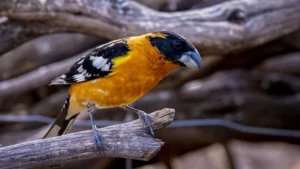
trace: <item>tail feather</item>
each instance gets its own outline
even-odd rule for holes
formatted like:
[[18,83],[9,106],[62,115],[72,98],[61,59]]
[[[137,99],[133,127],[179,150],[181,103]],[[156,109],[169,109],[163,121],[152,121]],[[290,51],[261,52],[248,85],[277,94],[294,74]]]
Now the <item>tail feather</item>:
[[55,121],[50,128],[46,134],[43,138],[49,138],[65,134],[70,130],[73,123],[78,115],[79,114],[76,114],[71,117],[67,119],[69,106],[70,106],[70,96],[68,96],[65,102],[60,114],[58,116]]

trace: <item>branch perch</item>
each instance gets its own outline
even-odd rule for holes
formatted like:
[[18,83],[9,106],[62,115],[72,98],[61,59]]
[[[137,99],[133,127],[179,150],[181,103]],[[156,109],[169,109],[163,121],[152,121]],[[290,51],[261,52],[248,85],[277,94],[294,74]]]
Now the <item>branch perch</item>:
[[[92,130],[89,130],[70,134],[53,138],[34,141],[0,148],[0,169],[7,169],[20,168],[24,169],[55,165],[62,163],[70,162],[80,160],[94,158],[102,155],[95,149],[94,149],[92,137]],[[104,156],[111,157],[117,157],[141,160],[150,160],[160,149],[164,143],[160,140],[152,137],[145,131],[145,128],[139,120],[136,120],[128,123],[101,128],[100,130],[102,137],[102,143],[104,154]],[[154,130],[157,130],[165,127],[173,121],[176,112],[172,109],[163,109],[158,111],[157,111],[150,114],[154,120],[150,122]]]

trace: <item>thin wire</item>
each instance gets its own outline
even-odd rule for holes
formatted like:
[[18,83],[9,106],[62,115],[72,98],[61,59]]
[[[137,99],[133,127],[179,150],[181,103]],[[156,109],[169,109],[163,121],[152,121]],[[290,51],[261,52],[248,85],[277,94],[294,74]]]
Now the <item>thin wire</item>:
[[300,138],[300,131],[295,130],[281,129],[277,129],[261,127],[257,127],[245,125],[237,123],[222,119],[199,119],[197,120],[178,120],[173,122],[170,127],[193,127],[195,126],[200,127],[219,126],[231,129],[240,132],[244,133],[257,134],[272,136],[287,137],[293,137]]
[[[0,122],[16,122],[14,123],[21,122],[38,122],[42,123],[51,124],[55,121],[53,120],[55,119],[44,116],[36,115],[22,116],[4,115],[0,115]],[[102,120],[95,120],[95,125],[100,126],[98,127],[103,127],[111,125],[123,123],[120,121]],[[78,121],[75,121],[74,126],[83,127],[87,127],[91,125],[90,121],[88,120],[82,120]]]
[[[173,128],[184,127],[224,127],[238,132],[263,135],[272,136],[287,137],[291,137],[300,138],[300,131],[294,130],[282,129],[278,129],[259,127],[250,126],[237,123],[222,119],[195,119],[193,120],[179,120],[173,121],[169,127]],[[0,116],[0,122],[38,122],[50,124],[55,120],[48,117],[36,115],[24,116],[1,115]],[[103,127],[118,124],[124,123],[124,121],[99,120],[95,120],[95,124],[99,127]],[[79,121],[75,121],[74,125],[80,127],[90,127],[90,120],[81,120]]]

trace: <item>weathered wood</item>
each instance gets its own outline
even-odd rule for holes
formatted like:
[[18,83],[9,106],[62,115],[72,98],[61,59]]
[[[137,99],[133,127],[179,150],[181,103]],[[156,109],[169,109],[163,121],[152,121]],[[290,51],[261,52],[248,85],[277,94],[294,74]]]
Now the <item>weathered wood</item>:
[[[92,132],[91,130],[66,135],[58,137],[19,144],[0,148],[0,168],[4,169],[23,168],[21,169],[33,168],[80,160],[98,157],[102,155],[93,147]],[[102,128],[100,130],[102,137],[103,156],[127,158],[141,160],[149,160],[158,152],[163,144],[163,142],[150,136],[145,130],[145,126],[138,120],[123,124]],[[160,129],[171,123],[175,115],[175,111],[172,109],[164,109],[152,113],[153,120],[151,124],[154,130]]]
[[262,44],[288,34],[299,29],[300,25],[300,16],[298,12],[300,9],[300,0],[275,0],[271,1],[247,0],[228,1],[214,6],[198,10],[168,13],[160,12],[148,8],[133,1],[101,1],[97,0],[83,1],[74,1],[48,0],[44,1],[34,0],[17,1],[5,0],[0,1],[0,16],[4,16],[10,18],[0,24],[1,36],[6,37],[1,40],[1,46],[0,53],[5,52],[18,45],[32,38],[45,34],[57,32],[64,32],[68,31],[85,33],[99,36],[110,39],[114,39],[126,36],[140,34],[147,32],[161,30],[167,30],[174,31],[183,35],[194,43],[199,49],[201,54],[222,54],[241,49],[248,48]]

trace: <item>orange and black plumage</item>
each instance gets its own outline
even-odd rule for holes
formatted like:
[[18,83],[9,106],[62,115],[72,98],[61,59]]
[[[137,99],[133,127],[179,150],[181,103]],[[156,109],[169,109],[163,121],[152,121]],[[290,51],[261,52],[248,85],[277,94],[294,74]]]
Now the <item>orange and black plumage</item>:
[[116,40],[100,46],[96,48],[80,59],[63,75],[52,81],[52,85],[58,85],[71,84],[68,97],[60,115],[44,138],[61,135],[67,132],[78,114],[87,108],[87,104],[93,105],[97,108],[119,107],[123,107],[137,100],[153,88],[170,72],[180,67],[202,67],[201,57],[191,42],[179,35],[169,32],[155,32],[142,35]]

